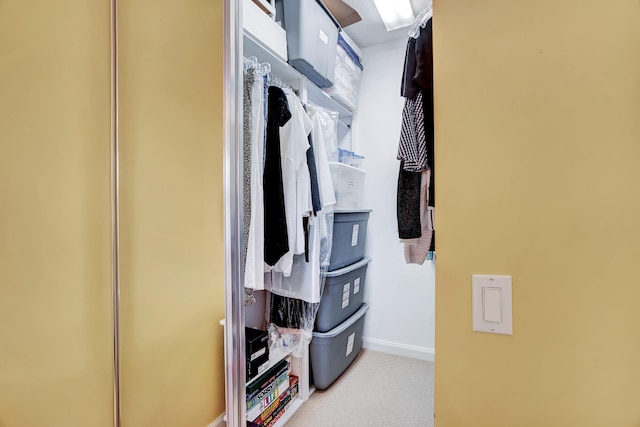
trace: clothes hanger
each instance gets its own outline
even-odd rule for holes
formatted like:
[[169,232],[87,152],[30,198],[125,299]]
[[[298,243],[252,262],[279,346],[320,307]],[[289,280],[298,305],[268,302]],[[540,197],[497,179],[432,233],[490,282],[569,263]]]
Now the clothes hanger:
[[269,80],[269,84],[272,85],[279,87],[282,89],[287,89],[291,90],[295,95],[296,93],[295,89],[291,86],[283,81],[277,76],[269,72],[267,75],[268,75]]
[[245,72],[249,69],[253,68],[257,68],[259,64],[257,58],[254,56],[248,58],[244,57],[243,58],[243,68]]
[[431,19],[433,15],[433,6],[431,0],[428,5],[418,16],[414,22],[411,26],[409,32],[409,37],[413,38],[417,38],[419,36],[421,28],[425,28],[424,27],[430,18]]
[[265,75],[269,74],[271,71],[271,64],[267,62],[266,62],[259,64],[257,68],[259,73],[264,76]]

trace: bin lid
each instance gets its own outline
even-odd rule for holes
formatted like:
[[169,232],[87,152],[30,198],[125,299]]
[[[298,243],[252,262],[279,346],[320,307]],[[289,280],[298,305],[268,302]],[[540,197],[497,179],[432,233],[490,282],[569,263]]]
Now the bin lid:
[[327,6],[326,6],[322,0],[316,0],[316,1],[322,8],[327,14],[339,30],[341,27],[338,21]]
[[373,209],[336,209],[332,212],[334,212],[334,214],[342,214],[361,213],[371,213]]
[[366,173],[366,171],[362,169],[340,162],[328,162],[331,169],[332,168],[343,168],[349,170],[354,170],[362,173]]
[[366,257],[361,260],[355,263],[337,270],[330,271],[325,274],[326,277],[334,277],[342,275],[358,269],[367,264],[372,260]]
[[368,309],[368,304],[363,303],[356,313],[353,314],[353,315],[330,331],[322,333],[320,332],[313,332],[313,337],[322,338],[332,338],[342,333],[347,329],[357,322],[365,314]]
[[345,51],[347,54],[360,69],[361,70],[363,70],[363,66],[358,55],[356,53],[351,47],[341,34],[339,32],[338,39],[338,45],[342,47]]

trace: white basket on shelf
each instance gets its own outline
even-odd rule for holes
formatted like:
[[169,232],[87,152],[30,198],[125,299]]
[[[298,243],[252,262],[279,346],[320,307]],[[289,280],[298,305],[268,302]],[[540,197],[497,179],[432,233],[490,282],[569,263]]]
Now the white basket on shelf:
[[364,170],[339,162],[329,162],[334,188],[336,200],[336,209],[361,209],[364,190],[364,184],[366,173]]

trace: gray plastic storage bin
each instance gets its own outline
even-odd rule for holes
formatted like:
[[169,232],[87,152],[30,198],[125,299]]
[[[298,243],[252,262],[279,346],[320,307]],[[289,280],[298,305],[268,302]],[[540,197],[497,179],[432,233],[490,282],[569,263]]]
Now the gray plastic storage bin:
[[346,211],[335,211],[334,219],[332,248],[329,269],[327,270],[332,271],[342,268],[361,260],[364,256],[364,249],[365,245],[368,220],[371,210],[358,210]]
[[364,259],[347,267],[327,273],[322,298],[317,312],[315,325],[318,332],[326,332],[335,327],[355,313],[362,305],[367,266],[370,261],[369,257]]
[[344,322],[327,333],[314,332],[310,347],[310,361],[314,384],[317,389],[323,390],[330,386],[349,366],[355,359],[362,346],[362,335],[365,315],[368,308],[367,304],[363,303],[359,310]]
[[277,20],[283,18],[282,22],[286,31],[287,39],[288,62],[295,68],[305,75],[319,87],[327,87],[332,86],[334,81],[339,25],[321,1],[317,0],[278,0],[277,5]]

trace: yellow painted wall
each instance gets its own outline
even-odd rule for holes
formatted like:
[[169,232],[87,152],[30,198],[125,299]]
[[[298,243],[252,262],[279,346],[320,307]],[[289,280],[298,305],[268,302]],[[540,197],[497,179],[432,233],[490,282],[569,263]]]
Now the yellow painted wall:
[[224,412],[223,328],[217,323],[224,317],[222,139],[223,6],[221,1],[122,0],[120,4],[120,123],[121,169],[122,317],[122,414],[124,427],[165,426],[205,427]]
[[57,426],[112,426],[111,235],[110,228],[110,71],[109,2],[73,0],[63,2],[4,0],[0,2],[0,427]]
[[[434,40],[438,206],[438,231],[435,410],[437,427],[529,426],[640,427],[640,285],[638,273],[640,246],[640,1],[622,0],[613,2],[556,0],[506,1],[438,0],[435,6]],[[471,332],[471,274],[513,274],[514,335],[510,337]]]

